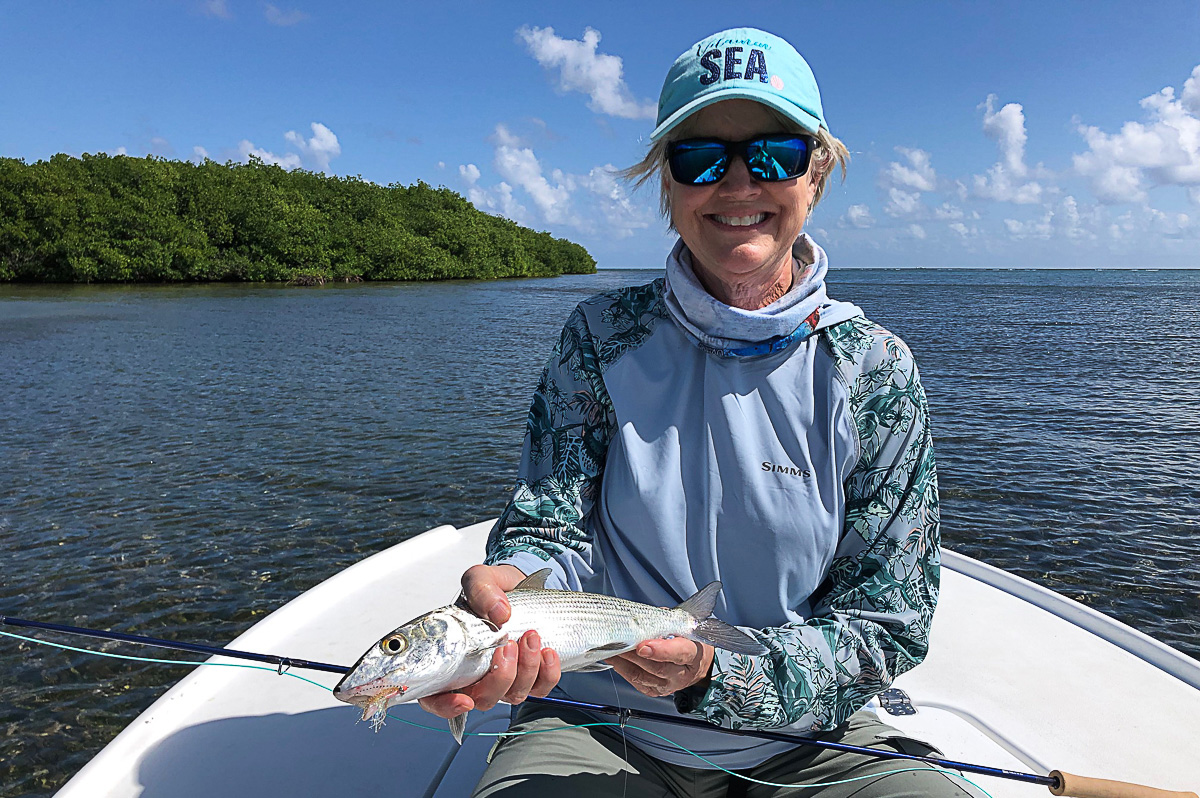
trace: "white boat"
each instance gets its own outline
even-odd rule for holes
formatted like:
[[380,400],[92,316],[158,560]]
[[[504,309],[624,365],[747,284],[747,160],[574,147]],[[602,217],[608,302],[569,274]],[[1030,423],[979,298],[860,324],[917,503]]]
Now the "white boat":
[[[945,551],[941,595],[932,632],[932,652],[923,664],[895,681],[917,711],[895,716],[872,704],[886,722],[938,746],[948,759],[1043,775],[1052,769],[1182,791],[1200,788],[1200,662],[1083,605],[978,561]],[[393,719],[378,733],[326,690],[286,674],[236,667],[198,667],[132,722],[58,792],[59,798],[116,798],[373,795],[457,798],[468,795],[483,769],[493,735],[506,729],[509,707],[471,713],[465,745],[456,746],[444,722],[408,705],[392,708],[393,715],[431,728],[415,728]],[[291,601],[229,644],[229,648],[349,665],[373,642],[402,622],[450,601],[457,595],[459,574],[481,557],[490,522],[461,528],[441,526],[361,561]],[[997,798],[1045,795],[1044,787],[976,775],[973,780]],[[332,688],[336,674],[294,671]],[[217,656],[211,662],[246,664]]]

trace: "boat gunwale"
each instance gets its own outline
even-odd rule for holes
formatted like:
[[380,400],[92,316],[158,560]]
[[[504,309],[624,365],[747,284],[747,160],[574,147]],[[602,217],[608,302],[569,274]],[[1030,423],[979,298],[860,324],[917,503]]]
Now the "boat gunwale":
[[955,551],[942,548],[942,566],[961,575],[987,585],[1035,606],[1079,628],[1086,630],[1145,662],[1154,666],[1196,689],[1200,689],[1200,661],[1112,617],[1052,590],[1012,573]]

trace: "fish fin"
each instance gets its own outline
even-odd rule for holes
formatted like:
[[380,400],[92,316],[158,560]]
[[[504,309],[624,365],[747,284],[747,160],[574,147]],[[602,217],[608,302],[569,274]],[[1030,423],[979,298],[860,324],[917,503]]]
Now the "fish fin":
[[526,577],[512,589],[515,590],[544,590],[546,580],[553,573],[549,567],[538,571]]
[[769,649],[744,632],[716,618],[706,618],[698,622],[694,630],[689,636],[707,644],[741,654],[754,655],[765,655]]
[[611,669],[612,666],[602,662],[596,662],[573,669],[573,672],[584,673],[599,672]]
[[721,589],[721,581],[713,581],[679,605],[678,609],[684,610],[696,620],[701,621],[712,615],[718,594]]
[[459,745],[462,744],[466,726],[466,721],[469,711],[448,719],[450,731]]

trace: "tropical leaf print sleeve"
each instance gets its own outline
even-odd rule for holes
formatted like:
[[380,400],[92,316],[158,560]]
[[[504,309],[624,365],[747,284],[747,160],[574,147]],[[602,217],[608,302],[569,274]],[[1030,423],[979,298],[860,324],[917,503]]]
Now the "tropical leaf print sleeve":
[[615,422],[610,401],[602,381],[596,342],[580,305],[569,318],[539,380],[529,412],[515,492],[488,537],[486,564],[510,563],[527,574],[549,566],[553,571],[549,586],[577,590],[591,572],[591,544],[583,524],[598,495],[605,456]]
[[924,658],[939,585],[939,514],[936,476],[926,398],[910,353],[899,339],[865,319],[857,318],[826,330],[825,335],[843,382],[860,445],[858,459],[846,481],[846,512],[841,536],[828,576],[810,600],[813,616],[802,622],[753,632],[771,651],[755,658],[717,650],[709,687],[692,712],[726,727],[789,728],[817,731],[835,727]]

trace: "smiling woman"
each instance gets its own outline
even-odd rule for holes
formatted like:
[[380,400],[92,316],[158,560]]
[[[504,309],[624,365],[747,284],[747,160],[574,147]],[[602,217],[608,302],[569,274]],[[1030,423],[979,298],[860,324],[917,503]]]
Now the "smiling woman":
[[[515,613],[505,594],[533,572],[547,569],[550,588],[612,595],[660,607],[675,605],[714,579],[723,583],[716,613],[753,637],[766,653],[732,652],[684,637],[648,639],[606,661],[617,674],[570,671],[534,628],[498,648],[483,678],[461,690],[424,697],[421,706],[452,721],[467,712],[552,692],[581,702],[688,715],[716,726],[783,730],[839,742],[865,738],[915,754],[934,750],[883,724],[862,706],[924,658],[938,590],[940,546],[937,483],[925,395],[910,353],[899,339],[826,293],[827,256],[803,227],[834,166],[846,164],[846,148],[828,132],[813,71],[790,44],[767,32],[745,28],[724,31],[695,44],[677,59],[664,84],[649,155],[626,176],[660,181],[664,210],[679,238],[659,280],[588,298],[570,316],[534,393],[515,493],[489,536],[487,560],[463,574],[464,599],[477,614],[501,626]],[[731,795],[728,769],[798,785],[840,779],[852,770],[873,780],[852,785],[859,798],[900,794],[962,795],[963,790],[929,770],[885,777],[864,757],[841,753],[820,769],[792,743],[723,736],[702,727],[673,731],[673,740],[706,758],[704,765],[645,730],[590,728],[567,746],[539,733],[498,745],[475,796],[543,795],[546,775],[566,775],[579,795]],[[554,709],[518,709],[513,726],[525,731],[551,729],[565,720]]]

